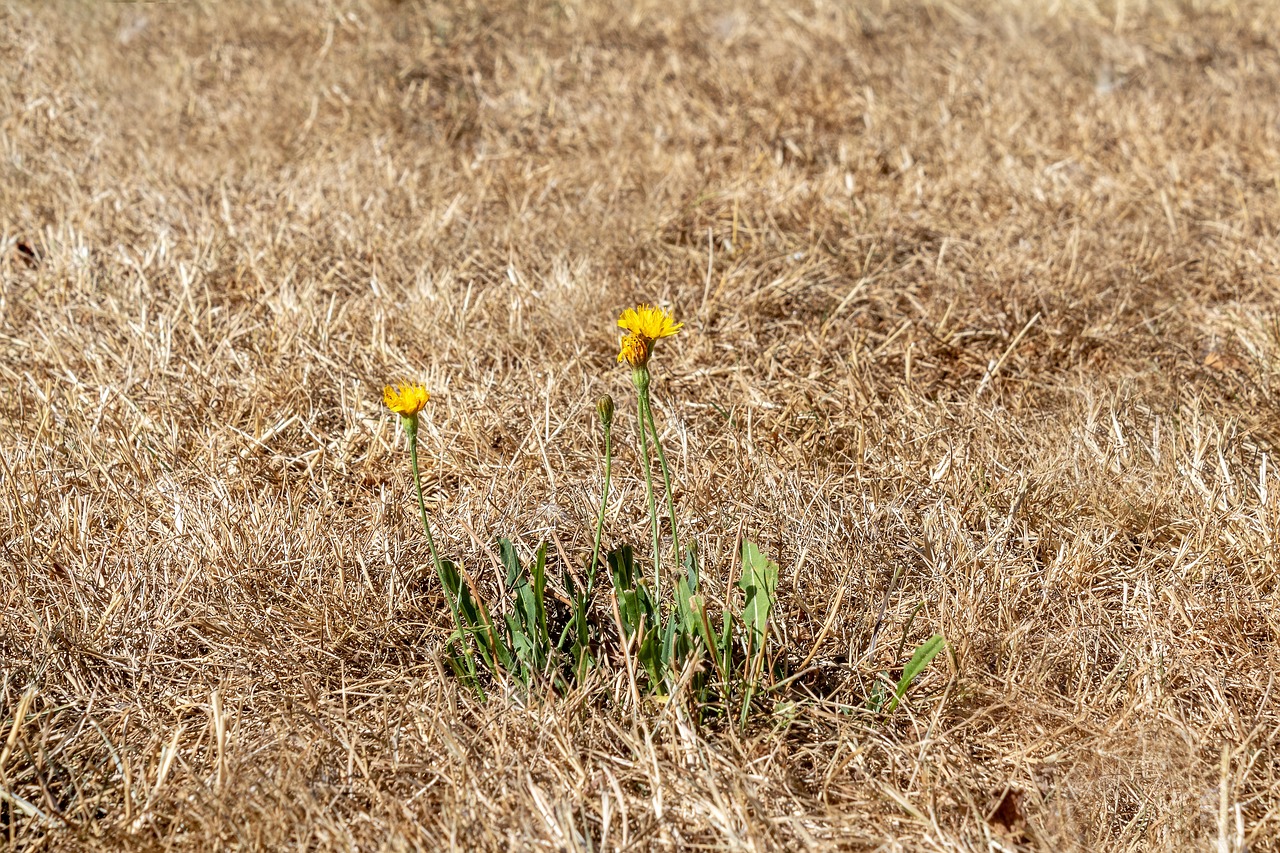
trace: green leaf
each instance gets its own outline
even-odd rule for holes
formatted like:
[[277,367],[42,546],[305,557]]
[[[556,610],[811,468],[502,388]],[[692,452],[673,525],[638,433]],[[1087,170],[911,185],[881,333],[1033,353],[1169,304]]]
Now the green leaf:
[[690,607],[694,621],[691,629],[691,633],[701,638],[709,654],[717,667],[721,664],[717,646],[717,639],[711,628],[706,609],[705,599],[700,595],[695,595],[690,598]]
[[508,588],[514,587],[524,577],[524,572],[514,545],[509,539],[499,537],[498,542],[501,562],[507,570],[505,583]]
[[768,629],[769,618],[774,605],[779,573],[778,565],[766,557],[753,542],[746,541],[743,545],[743,556],[742,573],[737,585],[744,593],[742,619],[748,632],[751,647],[757,656],[763,652]]
[[676,614],[672,614],[668,619],[662,629],[662,640],[660,654],[665,665],[675,668],[679,651],[676,647],[676,641],[678,637],[679,620]]
[[611,580],[616,591],[629,590],[635,588],[634,577],[635,568],[632,547],[625,545],[606,554],[606,561],[609,567]]
[[528,683],[534,673],[545,672],[553,646],[546,624],[544,596],[546,580],[546,543],[539,547],[530,576],[522,565],[515,547],[509,539],[501,538],[498,542],[501,563],[507,568],[506,584],[513,597],[513,614],[508,614],[506,619],[512,643],[512,649],[523,668],[521,679]]
[[689,542],[683,556],[683,562],[690,589],[693,593],[697,593],[699,589],[700,578],[697,563],[697,553],[696,542]]
[[676,589],[676,615],[679,620],[679,628],[682,633],[691,635],[695,633],[697,629],[696,624],[698,620],[696,613],[693,607],[694,592],[686,578],[677,578]]
[[946,642],[942,635],[934,635],[916,648],[912,657],[905,667],[896,687],[894,695],[889,702],[885,712],[890,713],[895,709],[909,688],[912,682],[924,671],[932,660],[945,648]]
[[633,553],[630,546],[624,546],[606,555],[625,639],[630,640],[638,635],[636,651],[637,660],[649,676],[651,689],[660,690],[665,685],[669,656],[672,643],[672,630],[675,626],[674,620],[664,625],[655,602],[648,588],[637,576]]
[[873,682],[867,701],[867,708],[873,713],[879,713],[884,706],[886,697],[884,684],[878,680]]
[[534,625],[544,650],[550,651],[550,639],[546,620],[545,601],[547,546],[543,541],[536,552],[534,564],[531,571],[532,579],[534,607]]
[[699,579],[696,558],[696,546],[691,542],[684,554],[685,576],[677,578],[676,602],[681,624],[681,631],[691,639],[698,633],[700,618],[698,610],[693,601],[699,592]]
[[533,672],[537,669],[536,652],[533,643],[525,632],[519,626],[517,617],[509,613],[504,617],[509,630],[511,650],[519,666],[513,668],[516,675],[523,683],[528,684]]
[[459,652],[460,643],[455,643],[460,637],[460,632],[456,631],[445,643],[445,655],[455,675],[462,684],[476,691],[477,695],[481,702],[486,702],[487,698],[476,674],[474,659],[464,645]]
[[744,541],[742,572],[737,584],[744,594],[742,620],[747,631],[749,655],[744,664],[744,677],[746,684],[740,716],[740,726],[745,726],[756,685],[756,679],[764,658],[770,616],[774,605],[779,573],[778,565],[766,557],[753,542]]
[[663,644],[659,630],[645,625],[641,628],[645,630],[641,637],[637,651],[637,658],[649,675],[652,690],[656,691],[660,690],[665,682],[665,659],[662,648]]
[[629,637],[639,629],[642,618],[650,630],[655,626],[660,624],[656,605],[646,585],[637,579],[632,549],[627,545],[606,554],[610,570],[610,577],[618,600],[620,613]]
[[492,670],[496,670],[495,662],[505,668],[511,668],[511,654],[505,643],[500,641],[487,608],[472,595],[469,585],[465,583],[457,566],[449,560],[440,560],[441,579],[451,603],[456,609],[458,628],[463,634],[472,633],[477,637],[477,648],[485,664]]

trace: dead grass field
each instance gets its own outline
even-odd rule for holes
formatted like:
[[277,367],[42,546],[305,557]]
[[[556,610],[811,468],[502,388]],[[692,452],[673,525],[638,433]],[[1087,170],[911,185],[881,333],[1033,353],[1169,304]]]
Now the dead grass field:
[[[17,850],[806,849],[959,850],[1280,850],[1280,477],[1280,35],[1280,8],[1269,2],[1013,2],[636,2],[2,2],[0,27],[0,846]],[[590,547],[601,476],[592,399],[610,390],[621,408],[608,541],[649,550],[627,372],[615,366],[617,311],[657,299],[688,324],[655,358],[656,415],[676,468],[681,523],[702,542],[713,599],[721,596],[739,526],[782,564],[779,658],[793,666],[817,646],[816,667],[743,731],[632,703],[620,680],[601,679],[575,694],[477,701],[441,672],[436,653],[450,625],[415,514],[402,435],[380,401],[384,381],[421,380],[434,392],[421,435],[438,541],[493,590],[492,537],[506,534],[580,564]],[[859,710],[876,673],[902,666],[903,631],[908,648],[938,630],[952,642],[898,713],[881,722]]]

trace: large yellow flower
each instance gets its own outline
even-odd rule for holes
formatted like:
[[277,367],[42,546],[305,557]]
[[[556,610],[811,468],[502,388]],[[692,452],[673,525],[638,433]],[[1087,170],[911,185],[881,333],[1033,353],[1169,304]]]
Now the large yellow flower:
[[663,309],[645,304],[632,308],[627,308],[621,315],[618,321],[618,326],[633,334],[652,342],[658,339],[674,335],[683,327],[684,323],[675,323],[673,318]]
[[618,326],[628,332],[621,337],[618,361],[628,363],[634,368],[643,368],[647,365],[653,344],[657,339],[674,335],[683,327],[683,323],[677,323],[665,310],[645,304],[632,308],[628,308],[621,315],[618,321]]
[[422,385],[408,385],[404,386],[384,386],[384,401],[388,408],[405,418],[413,418],[425,407],[430,398],[429,394]]

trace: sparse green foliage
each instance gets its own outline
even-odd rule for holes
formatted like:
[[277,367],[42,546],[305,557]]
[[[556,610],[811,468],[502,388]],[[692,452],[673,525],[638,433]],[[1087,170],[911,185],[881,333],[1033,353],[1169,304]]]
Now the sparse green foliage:
[[[665,613],[651,592],[629,544],[605,553],[612,600],[604,607],[593,608],[593,602],[566,571],[563,576],[572,611],[558,639],[553,641],[545,613],[547,546],[540,546],[529,564],[522,563],[512,542],[504,539],[497,542],[509,601],[497,621],[487,605],[476,597],[459,568],[448,560],[442,561],[442,579],[459,626],[446,642],[448,660],[457,677],[484,697],[483,672],[497,679],[509,675],[528,687],[541,679],[562,686],[582,681],[593,669],[606,666],[611,656],[631,655],[641,678],[637,685],[650,695],[671,696],[688,670],[688,693],[703,710],[718,707],[727,712],[731,701],[744,721],[757,692],[779,570],[752,542],[744,545],[740,587],[746,602],[740,614],[727,609],[721,615],[722,632],[715,633],[699,573],[697,547],[691,544],[681,553],[685,569],[675,582],[674,607]],[[616,612],[618,647],[612,647],[611,617]]]
[[[564,650],[569,642],[568,653],[574,663],[574,674],[579,681],[583,678],[594,663],[590,648],[591,644],[591,634],[588,618],[594,583],[594,568],[590,569],[587,589],[580,589],[567,568],[562,575],[562,581],[570,601],[571,609],[570,619],[564,628],[556,645],[557,652]],[[598,554],[598,550],[593,554],[593,558]]]
[[490,613],[482,600],[476,599],[456,564],[443,558],[439,563],[440,575],[446,597],[449,601],[454,616],[455,630],[445,644],[456,673],[461,662],[469,684],[479,690],[473,648],[485,666],[491,671],[510,668],[511,657],[507,644],[499,642]]
[[737,584],[744,594],[743,619],[747,632],[747,646],[744,677],[746,684],[741,713],[741,721],[745,722],[765,656],[769,620],[774,604],[779,571],[777,564],[767,558],[753,542],[743,542],[742,571]]
[[[501,628],[494,620],[487,605],[475,596],[458,568],[448,560],[442,561],[442,578],[445,592],[455,616],[457,628],[447,641],[448,656],[455,673],[483,695],[474,661],[477,655],[486,670],[496,676],[509,673],[527,686],[540,676],[551,673],[560,662],[560,649],[564,642],[553,643],[547,623],[545,603],[546,585],[546,545],[540,546],[528,568],[522,564],[513,543],[502,538],[498,543],[501,562],[507,571],[505,585],[511,597],[510,607],[503,613]],[[576,652],[572,659],[579,660],[582,656]]]
[[665,684],[666,669],[665,660],[660,653],[661,644],[658,639],[661,623],[658,606],[643,579],[637,577],[633,552],[630,546],[624,546],[609,553],[607,557],[624,647],[634,649],[636,658],[653,684]]
[[[653,589],[661,583],[662,571],[658,516],[647,447],[651,440],[661,466],[673,536],[673,555],[679,564],[670,606],[666,607],[639,571],[632,548],[626,544],[605,554],[620,641],[618,653],[635,659],[647,693],[668,696],[686,686],[700,709],[720,706],[726,714],[732,701],[743,724],[747,720],[764,665],[780,570],[753,542],[744,542],[736,587],[743,593],[742,611],[735,616],[726,596],[719,635],[714,632],[702,586],[696,542],[680,550],[670,475],[650,407],[648,370],[642,367],[635,369],[639,394],[638,419],[654,543]],[[495,678],[514,677],[527,688],[541,678],[562,685],[580,681],[608,660],[609,633],[593,614],[595,583],[611,470],[612,401],[603,397],[597,406],[605,436],[605,484],[585,589],[580,589],[567,567],[562,576],[570,607],[569,619],[556,641],[551,636],[546,613],[547,548],[544,542],[526,568],[510,539],[498,539],[499,560],[506,571],[504,585],[509,601],[499,608],[502,622],[496,622],[485,602],[478,597],[458,566],[432,552],[456,628],[446,642],[447,659],[456,675],[483,697],[482,669]],[[430,527],[423,500],[416,453],[416,420],[410,432],[413,472],[424,529],[430,538]]]
[[516,675],[526,685],[538,674],[545,672],[555,648],[548,633],[544,598],[546,582],[546,543],[537,550],[531,567],[527,570],[522,566],[513,544],[508,539],[501,539],[499,543],[502,564],[507,568],[506,587],[512,598],[513,607],[505,615],[511,652],[516,664]]
[[932,661],[946,646],[945,638],[941,634],[936,634],[916,647],[911,658],[904,667],[893,692],[889,693],[882,682],[877,681],[873,686],[867,706],[872,712],[890,714],[895,710],[910,688],[912,684],[925,670]]
[[935,635],[917,647],[911,659],[905,667],[896,687],[894,695],[885,713],[892,713],[913,682],[925,669],[937,654],[945,648],[945,639],[940,635]]
[[749,638],[748,656],[758,660],[764,649],[768,633],[769,619],[774,605],[779,573],[779,566],[764,555],[753,542],[743,542],[742,571],[737,586],[744,592],[743,618]]
[[[446,642],[446,656],[455,674],[484,698],[483,671],[497,679],[513,678],[528,689],[537,682],[565,686],[584,681],[594,670],[608,669],[611,654],[624,656],[628,672],[647,693],[677,700],[687,694],[701,714],[715,710],[728,717],[734,708],[740,725],[746,725],[769,660],[770,626],[776,604],[780,570],[752,541],[743,541],[736,583],[726,590],[718,635],[713,629],[701,578],[696,541],[681,549],[671,477],[652,412],[648,360],[657,326],[646,336],[634,331],[622,354],[643,359],[633,365],[642,464],[653,539],[652,589],[639,569],[631,546],[624,545],[603,555],[613,595],[610,610],[616,622],[618,645],[610,649],[610,634],[595,602],[595,580],[599,566],[612,465],[613,400],[605,396],[595,406],[605,435],[604,488],[583,589],[566,566],[561,574],[570,614],[557,639],[553,639],[546,614],[547,545],[541,544],[526,567],[512,541],[504,538],[497,542],[507,601],[498,604],[498,622],[458,566],[435,553],[417,465],[417,414],[404,419],[410,440],[411,462],[423,525],[456,628]],[[890,696],[878,681],[868,702],[873,711],[892,713],[916,678],[945,644],[937,635],[917,649]],[[659,515],[650,463],[655,456],[660,465],[671,526],[674,586],[666,606],[660,591],[664,574]],[[742,592],[741,610],[734,613],[732,589]]]

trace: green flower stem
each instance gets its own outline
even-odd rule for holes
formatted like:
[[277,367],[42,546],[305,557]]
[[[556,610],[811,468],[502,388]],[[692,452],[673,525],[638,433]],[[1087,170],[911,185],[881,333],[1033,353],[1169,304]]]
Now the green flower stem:
[[605,466],[603,492],[591,562],[589,568],[586,594],[589,601],[593,591],[601,545],[610,485],[612,457],[611,452],[611,423],[604,423]]
[[418,459],[418,423],[416,417],[402,418],[409,440],[412,470],[421,517],[433,563],[439,573],[440,561],[431,530],[425,506]]
[[425,506],[418,459],[418,421],[416,416],[402,417],[402,422],[408,436],[410,450],[412,471],[421,518],[434,567],[439,578],[456,627],[460,626],[457,604],[449,594],[444,582],[444,571],[434,541]]
[[642,366],[632,370],[632,380],[638,391],[638,400],[640,447],[646,485],[646,492],[652,524],[654,572],[654,600],[661,603],[661,564],[660,527],[654,492],[648,440],[648,432],[644,415],[650,377],[648,370]]
[[[485,694],[478,681],[475,663],[470,645],[463,634],[458,602],[450,594],[445,579],[444,569],[434,541],[425,505],[418,458],[418,419],[416,415],[401,416],[401,421],[409,440],[411,466],[420,513],[433,564],[452,617],[456,634],[460,639],[467,677],[482,701],[485,701]],[[452,639],[446,642],[446,648],[452,649]]]
[[672,482],[664,451],[660,442],[652,412],[652,407],[647,382],[644,389],[640,392],[645,419],[655,445],[663,476],[673,538],[674,567],[677,573],[680,569],[680,549],[673,495]]

